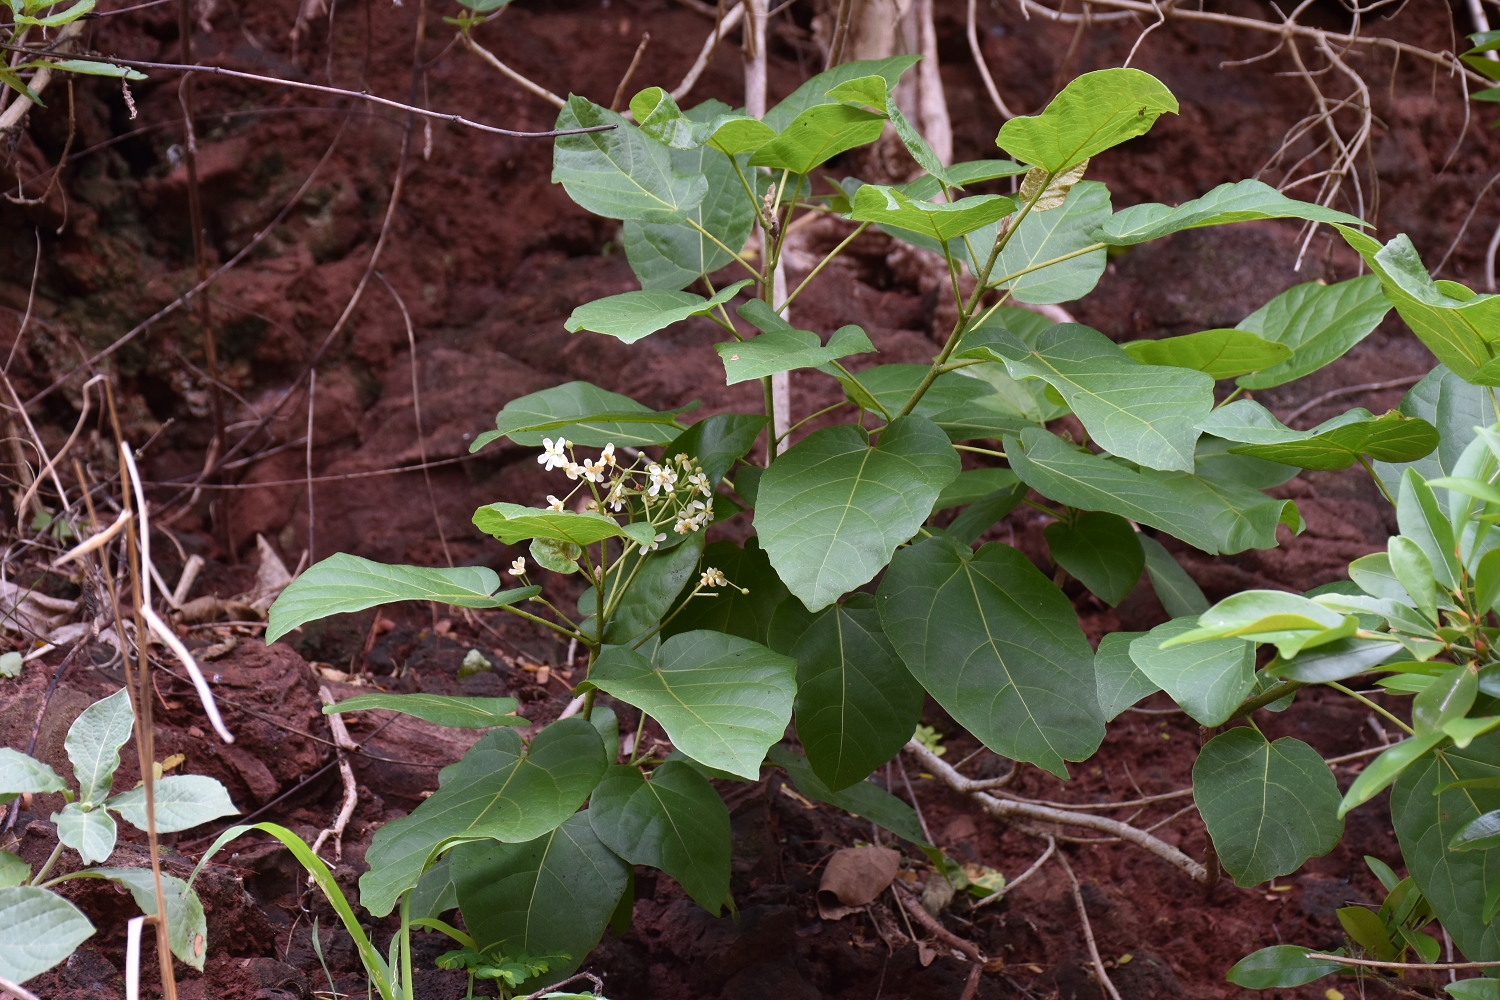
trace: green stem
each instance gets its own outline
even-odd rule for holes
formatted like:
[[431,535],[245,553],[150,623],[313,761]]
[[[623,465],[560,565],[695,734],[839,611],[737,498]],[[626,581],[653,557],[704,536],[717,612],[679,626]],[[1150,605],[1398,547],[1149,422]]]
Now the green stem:
[[643,709],[640,714],[635,735],[635,745],[633,746],[629,763],[632,767],[637,766],[643,757],[642,750],[644,739],[645,727],[649,717]]
[[[615,588],[611,588],[611,594],[600,596],[608,598],[606,603],[602,604],[599,619],[601,626],[610,619],[647,559],[648,553],[642,551],[624,581]],[[625,562],[625,556],[622,555],[620,562]]]
[[402,959],[402,985],[405,1000],[416,1000],[413,981],[410,912],[410,890],[402,896],[400,923]]
[[824,257],[788,297],[777,310],[779,312],[787,308],[819,273],[832,260],[872,224],[865,221],[853,232]]
[[819,416],[823,415],[846,405],[852,405],[852,400],[845,399],[817,411],[790,426],[783,434],[776,437],[778,442],[800,427]]
[[518,616],[553,630],[569,638],[575,638],[582,642],[587,642],[588,638],[575,629],[562,626],[536,615],[531,614],[511,605],[505,605],[502,610]]
[[64,846],[60,840],[37,874],[32,880],[30,884],[34,887],[40,885],[55,865],[62,853]]
[[1232,392],[1221,401],[1215,405],[1214,410],[1227,405],[1240,395],[1243,390],[1243,386],[1237,386]]
[[737,157],[730,155],[728,157],[752,205],[756,216],[756,220],[763,230],[766,228],[766,220],[763,214],[760,200],[749,183],[739,164]]
[[879,401],[877,397],[865,387],[859,381],[840,361],[831,361],[832,366],[840,372],[842,376],[857,386],[866,397],[873,403],[882,417],[888,422],[892,419],[891,415]]
[[773,385],[771,376],[761,376],[762,381],[764,410],[767,418],[766,430],[767,438],[767,450],[765,467],[769,468],[775,457],[777,439],[775,435],[774,426],[775,422]]
[[1007,456],[1004,452],[980,447],[955,444],[951,446],[956,450],[971,452],[1008,460]]
[[1076,257],[1107,248],[1108,244],[1096,243],[1080,249],[1043,262],[1035,264],[1003,276],[990,283],[990,287],[1001,285],[1033,272]]
[[1274,685],[1260,694],[1248,699],[1237,708],[1231,719],[1246,716],[1282,698],[1303,687],[1307,686],[1306,682],[1291,680],[1287,680]]
[[1388,720],[1410,736],[1415,736],[1414,730],[1386,709],[1355,691],[1341,684],[1334,682],[1326,682],[1328,686],[1355,699],[1367,707],[1383,716]]
[[1376,473],[1372,465],[1368,459],[1364,454],[1359,454],[1358,459],[1361,465],[1370,476],[1382,494],[1392,506],[1396,506],[1397,502],[1392,496],[1387,488]]
[[988,363],[985,359],[960,358],[960,360],[949,362],[939,366],[939,375],[944,373],[979,364]]

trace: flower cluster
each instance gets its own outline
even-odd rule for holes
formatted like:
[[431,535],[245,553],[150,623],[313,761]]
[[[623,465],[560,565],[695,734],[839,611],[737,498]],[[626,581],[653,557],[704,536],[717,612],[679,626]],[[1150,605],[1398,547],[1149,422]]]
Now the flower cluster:
[[[657,462],[637,454],[630,466],[619,464],[614,443],[605,444],[598,459],[578,458],[573,443],[562,437],[543,440],[543,450],[536,460],[548,471],[559,470],[578,484],[566,497],[547,495],[548,510],[566,511],[573,496],[580,488],[588,491],[581,506],[585,510],[603,514],[618,514],[630,506],[654,527],[670,528],[680,535],[687,535],[706,527],[713,519],[713,490],[705,470],[688,454],[680,453]],[[663,530],[646,549],[655,550],[668,536]]]

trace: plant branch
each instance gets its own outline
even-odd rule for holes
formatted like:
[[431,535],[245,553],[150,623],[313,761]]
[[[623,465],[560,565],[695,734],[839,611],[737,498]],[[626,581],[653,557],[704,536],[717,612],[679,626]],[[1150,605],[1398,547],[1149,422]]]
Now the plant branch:
[[1100,986],[1112,1000],[1123,1000],[1111,980],[1103,964],[1086,910],[1079,883],[1064,853],[1057,853],[1057,859],[1067,875],[1074,901],[1096,976]]
[[801,292],[824,268],[829,263],[857,237],[865,231],[872,223],[863,222],[847,237],[832,250],[816,265],[796,288],[776,310],[780,312],[788,307],[791,303]]
[[460,31],[458,36],[464,45],[502,74],[529,92],[560,109],[565,106],[566,101],[562,98],[517,72],[499,59],[487,49],[477,43],[468,31]]

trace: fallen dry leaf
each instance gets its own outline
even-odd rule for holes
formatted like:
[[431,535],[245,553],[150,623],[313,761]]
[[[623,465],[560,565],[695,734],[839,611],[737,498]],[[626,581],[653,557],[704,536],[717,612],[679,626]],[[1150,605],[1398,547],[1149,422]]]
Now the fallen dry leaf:
[[901,853],[889,848],[867,846],[842,849],[834,853],[824,871],[817,894],[819,912],[823,919],[836,920],[873,901],[889,886],[899,870]]

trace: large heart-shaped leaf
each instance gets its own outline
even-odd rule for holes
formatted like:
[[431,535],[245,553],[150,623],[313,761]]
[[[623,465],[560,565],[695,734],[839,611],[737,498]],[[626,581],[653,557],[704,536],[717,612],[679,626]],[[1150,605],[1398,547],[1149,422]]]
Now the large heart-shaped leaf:
[[782,736],[790,719],[796,684],[796,662],[756,642],[716,632],[698,631],[676,634],[662,643],[654,664],[638,652],[624,646],[608,646],[598,655],[587,682],[644,711],[663,726],[675,747],[702,763],[755,781],[767,748]]
[[1240,886],[1252,886],[1295,871],[1309,858],[1324,855],[1337,846],[1345,825],[1337,813],[1341,793],[1332,773],[1317,752],[1303,741],[1285,737],[1270,743],[1254,728],[1240,726],[1211,739],[1201,750],[1192,770],[1194,798],[1222,864]]
[[717,917],[729,892],[730,864],[730,817],[722,799],[704,777],[684,761],[666,761],[645,777],[637,767],[625,765],[612,766],[593,794],[588,812],[593,831],[608,848],[629,863],[659,868],[674,878],[698,904]]
[[609,443],[638,447],[666,444],[683,431],[675,418],[692,406],[661,412],[652,410],[623,395],[606,391],[586,382],[575,381],[512,400],[496,415],[496,430],[480,434],[471,445],[470,452],[476,452],[491,441],[503,436],[521,446],[540,447],[545,439],[561,437],[579,445],[601,447]]
[[1120,346],[1142,364],[1176,366],[1203,371],[1216,380],[1231,378],[1247,374],[1285,362],[1293,356],[1293,350],[1284,344],[1267,340],[1254,333],[1236,329],[1214,329],[1186,335],[1155,340],[1142,340],[1125,343]]
[[1145,676],[1172,697],[1185,712],[1204,726],[1217,726],[1228,720],[1255,686],[1255,643],[1239,638],[1212,639],[1161,649],[1162,643],[1197,629],[1199,622],[1192,618],[1180,618],[1160,625],[1130,643],[1130,656]]
[[[181,879],[162,872],[161,878],[169,935],[169,948],[179,960],[202,972],[207,952],[207,924],[203,906],[196,892]],[[152,869],[147,868],[95,868],[76,873],[71,877],[100,878],[117,883],[128,889],[137,906],[148,916],[157,916],[156,884]]]
[[722,288],[710,300],[689,292],[665,290],[644,290],[624,293],[595,300],[575,308],[564,325],[569,332],[584,330],[610,335],[628,344],[690,317],[708,315],[719,305],[729,302],[751,280],[747,279]]
[[1148,131],[1162,113],[1177,113],[1178,102],[1161,82],[1141,70],[1114,68],[1083,74],[1068,84],[1039,115],[1010,118],[1000,130],[996,143],[1019,161],[1045,168],[1049,173],[1058,174],[1104,150]]
[[1208,417],[1213,405],[1213,379],[1204,373],[1182,368],[1142,365],[1098,331],[1079,324],[1061,324],[1044,331],[1030,349],[1017,339],[997,342],[994,349],[1004,356],[1011,375],[1016,378],[1037,377],[1049,383],[1061,394],[1098,444],[1116,455],[1157,470],[1193,472],[1199,422]]
[[1356,408],[1304,432],[1289,429],[1259,403],[1249,400],[1239,400],[1218,408],[1197,426],[1206,433],[1245,444],[1229,449],[1233,452],[1313,470],[1340,470],[1350,467],[1366,455],[1385,462],[1412,462],[1432,452],[1440,440],[1437,430],[1425,420],[1408,417],[1393,411],[1376,418],[1366,409]]
[[1142,203],[1117,212],[1093,234],[1098,241],[1118,245],[1132,245],[1149,241],[1186,229],[1271,218],[1291,218],[1356,226],[1369,225],[1356,217],[1315,204],[1290,199],[1265,183],[1253,178],[1237,182],[1221,184],[1199,198],[1184,203],[1176,208],[1156,203]]
[[0,795],[14,795],[22,793],[42,793],[62,791],[67,786],[51,767],[16,750],[6,747],[0,747]]
[[994,223],[1015,211],[1015,201],[1009,197],[997,195],[972,196],[953,202],[936,203],[912,198],[898,189],[880,185],[866,184],[860,188],[854,199],[850,218],[857,221],[867,221],[912,232],[942,244]]
[[1289,289],[1237,324],[1237,329],[1253,333],[1269,341],[1291,348],[1291,359],[1239,378],[1236,383],[1247,390],[1268,388],[1298,379],[1336,360],[1373,331],[1391,307],[1375,275],[1366,275],[1327,286],[1313,281]]
[[1434,283],[1410,239],[1402,233],[1385,245],[1356,230],[1340,226],[1346,241],[1356,250],[1379,279],[1386,298],[1394,305],[1404,321],[1442,363],[1462,378],[1483,385],[1500,385],[1500,370],[1486,368],[1495,357],[1491,343],[1500,338],[1500,296],[1480,295],[1452,282]]
[[1087,759],[1099,746],[1105,732],[1095,689],[1092,652],[1067,598],[1019,552],[1005,545],[988,544],[975,553],[949,538],[938,536],[899,552],[879,587],[878,598],[884,631],[916,679],[956,720],[998,754],[1036,764],[1060,776],[1067,776],[1065,761]]
[[387,710],[413,716],[441,726],[459,728],[487,728],[501,726],[522,726],[530,724],[515,714],[519,702],[514,698],[444,696],[426,693],[402,694],[382,692],[373,694],[359,695],[324,708],[324,714],[373,710]]
[[361,902],[374,915],[389,914],[399,896],[414,885],[444,846],[460,841],[488,839],[521,844],[554,829],[578,809],[607,767],[602,740],[596,728],[577,716],[548,726],[526,748],[513,729],[497,729],[484,734],[448,773],[440,787],[408,816],[383,825],[375,834],[367,855],[371,870],[360,878]]
[[272,642],[306,622],[341,613],[350,613],[393,602],[408,600],[428,600],[459,607],[488,608],[502,607],[536,595],[540,588],[530,587],[497,592],[501,581],[494,571],[486,567],[434,568],[383,564],[341,552],[310,567],[285,588],[270,609],[266,642]]
[[707,192],[707,180],[702,174],[684,175],[676,171],[668,148],[619,115],[574,94],[559,113],[556,129],[565,130],[615,124],[614,129],[558,137],[554,149],[553,183],[561,183],[574,202],[596,215],[617,219],[633,219],[650,222],[676,222],[684,218],[687,211],[701,203]]
[[768,629],[774,613],[788,593],[754,535],[745,540],[743,548],[727,540],[712,543],[703,550],[701,561],[702,566],[716,568],[725,574],[732,586],[717,589],[712,598],[695,598],[680,609],[663,628],[663,637],[701,629],[709,629],[767,644]]
[[1145,557],[1136,532],[1125,518],[1105,512],[1084,512],[1071,522],[1053,522],[1043,530],[1053,560],[1102,600],[1112,606],[1118,605],[1134,588],[1145,565]]
[[1164,531],[1210,554],[1233,553],[1252,548],[1274,548],[1278,524],[1289,522],[1299,531],[1301,523],[1293,501],[1271,499],[1245,483],[1225,477],[1130,468],[1127,464],[1080,450],[1039,427],[1023,431],[1019,437],[1005,436],[1006,449],[1012,469],[1030,486],[1053,500],[1082,509],[1106,510]]
[[76,906],[49,890],[28,886],[0,887],[0,924],[7,932],[0,936],[0,976],[19,985],[67,959],[80,944],[94,933],[94,926]]
[[601,842],[590,824],[589,809],[574,814],[552,831],[526,843],[517,844],[482,841],[460,845],[452,853],[451,869],[466,927],[481,947],[510,955],[565,955],[569,958],[549,964],[546,980],[555,982],[577,968],[597,944],[628,883],[631,869]]
[[[223,784],[211,777],[200,775],[166,775],[153,782],[156,832],[167,833],[183,831],[224,816],[237,815],[239,811],[232,802]],[[107,808],[119,813],[121,817],[139,829],[145,830],[147,826],[146,802],[143,787],[136,787],[106,801]]]
[[128,690],[122,688],[113,694],[88,706],[71,725],[65,740],[65,747],[80,787],[77,802],[84,805],[98,805],[108,796],[114,772],[120,764],[119,749],[130,737],[134,723],[134,716]]
[[959,472],[960,463],[943,432],[929,420],[913,415],[891,421],[872,448],[858,428],[843,425],[816,431],[776,460],[760,479],[755,518],[757,533],[780,577],[811,611],[818,611],[872,579],[885,566],[897,546],[914,535],[930,513],[939,493]]
[[920,716],[923,691],[883,633],[874,596],[857,592],[818,613],[809,613],[797,598],[786,598],[771,621],[769,645],[798,661],[798,686],[795,710],[797,733],[813,769],[829,788],[836,791],[854,784],[894,757],[910,738]]
[[1100,707],[1106,722],[1112,721],[1127,709],[1145,697],[1159,690],[1159,686],[1144,674],[1130,656],[1129,647],[1131,642],[1146,634],[1141,632],[1115,632],[1105,635],[1100,641],[1094,660],[1096,686]]

